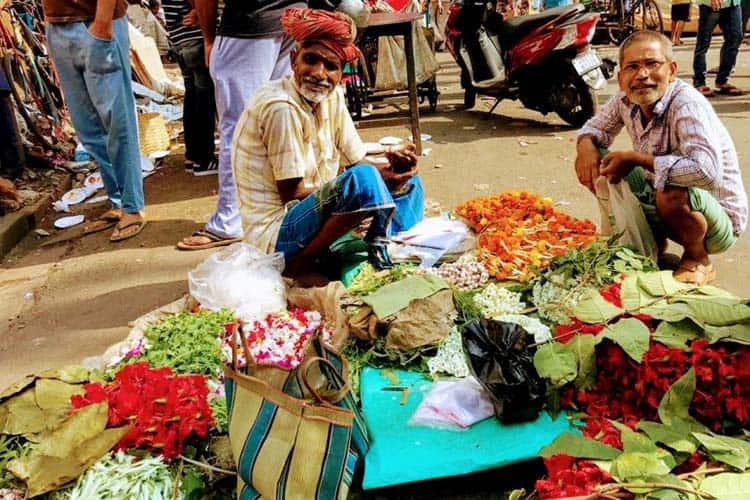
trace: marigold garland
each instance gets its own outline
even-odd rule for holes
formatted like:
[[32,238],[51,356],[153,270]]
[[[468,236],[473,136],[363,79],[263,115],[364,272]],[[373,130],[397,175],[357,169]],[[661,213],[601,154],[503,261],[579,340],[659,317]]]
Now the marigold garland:
[[596,226],[590,221],[577,219],[554,208],[552,199],[524,191],[510,191],[496,195],[471,199],[458,206],[455,213],[465,218],[478,235],[478,245],[481,250],[480,257],[493,277],[498,280],[508,280],[527,281],[548,265],[552,259],[569,251],[592,243],[596,237]]

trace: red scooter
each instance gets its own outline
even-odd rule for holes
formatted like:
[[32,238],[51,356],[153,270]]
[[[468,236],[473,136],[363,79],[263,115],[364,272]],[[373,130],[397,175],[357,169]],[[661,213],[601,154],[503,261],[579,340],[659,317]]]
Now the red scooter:
[[595,91],[604,87],[615,65],[613,61],[602,61],[590,44],[599,18],[598,13],[586,13],[582,4],[554,8],[535,15],[514,17],[506,20],[496,11],[495,0],[460,0],[451,6],[446,29],[446,45],[461,69],[461,83],[464,90],[464,104],[467,109],[474,106],[477,93],[498,99],[490,112],[503,99],[520,99],[524,106],[543,113],[556,112],[563,120],[578,128],[595,113],[597,103]]

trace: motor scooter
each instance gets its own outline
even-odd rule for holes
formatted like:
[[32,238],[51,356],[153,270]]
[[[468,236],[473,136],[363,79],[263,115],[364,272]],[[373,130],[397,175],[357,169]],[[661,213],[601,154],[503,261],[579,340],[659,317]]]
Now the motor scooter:
[[496,10],[495,0],[458,0],[451,7],[446,27],[446,45],[461,69],[461,83],[464,90],[464,104],[467,109],[474,106],[477,93],[498,99],[490,111],[503,99],[519,99],[525,107],[543,113],[556,112],[563,120],[579,128],[595,113],[597,105],[595,91],[604,87],[615,65],[613,61],[601,59],[590,44],[599,18],[597,13],[584,12],[584,5],[578,4],[550,9],[538,14],[504,19]]

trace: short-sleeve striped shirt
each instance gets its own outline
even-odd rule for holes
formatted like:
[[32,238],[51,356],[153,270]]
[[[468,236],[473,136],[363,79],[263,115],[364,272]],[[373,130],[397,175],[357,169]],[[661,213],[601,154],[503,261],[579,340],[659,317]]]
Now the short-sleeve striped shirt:
[[201,31],[198,26],[187,27],[182,25],[183,19],[186,14],[190,13],[193,9],[187,0],[162,0],[162,5],[165,16],[166,26],[171,43],[176,47],[195,40],[202,41],[203,39]]
[[306,188],[315,190],[338,175],[339,167],[351,165],[363,159],[366,151],[346,107],[343,91],[339,87],[314,108],[298,94],[291,76],[283,79],[269,82],[257,90],[238,122],[234,134],[231,161],[246,241],[267,252],[274,251],[279,231],[287,209],[278,192],[277,181],[288,179],[301,178]]

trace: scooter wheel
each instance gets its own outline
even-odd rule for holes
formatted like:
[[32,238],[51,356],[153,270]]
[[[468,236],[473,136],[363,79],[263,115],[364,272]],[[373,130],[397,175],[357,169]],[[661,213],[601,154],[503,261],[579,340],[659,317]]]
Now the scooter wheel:
[[467,87],[464,92],[464,108],[469,109],[473,108],[476,102],[476,94],[477,96],[476,90],[472,87]]

